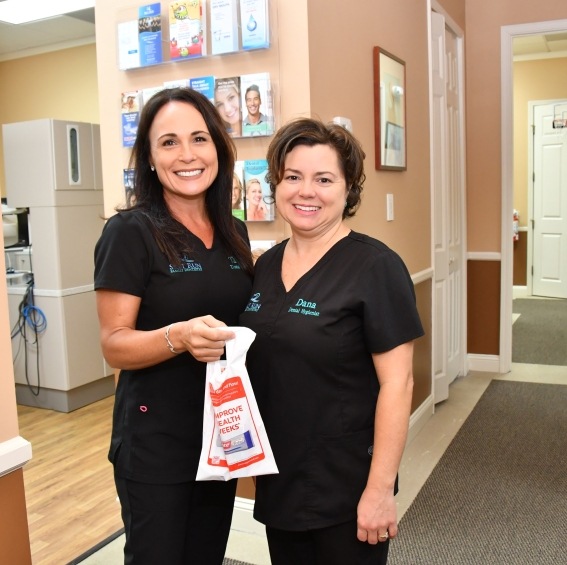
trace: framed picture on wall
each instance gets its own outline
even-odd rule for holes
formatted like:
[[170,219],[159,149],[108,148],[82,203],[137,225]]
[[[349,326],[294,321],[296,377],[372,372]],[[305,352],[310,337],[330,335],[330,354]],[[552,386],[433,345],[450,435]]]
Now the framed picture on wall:
[[373,52],[375,147],[375,169],[380,170],[387,170],[402,171],[407,169],[406,150],[407,145],[406,141],[405,62],[379,47],[374,47]]

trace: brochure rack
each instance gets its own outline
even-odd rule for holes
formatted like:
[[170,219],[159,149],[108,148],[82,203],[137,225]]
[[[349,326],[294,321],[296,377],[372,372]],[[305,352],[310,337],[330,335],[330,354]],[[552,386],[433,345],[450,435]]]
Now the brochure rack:
[[[277,30],[276,13],[268,0],[200,0],[168,1],[135,6],[118,14],[117,62],[119,68],[129,75],[129,82],[141,87],[117,94],[117,104],[121,103],[121,146],[130,149],[135,141],[140,112],[149,98],[157,91],[178,86],[193,88],[205,94],[217,108],[226,125],[227,131],[235,140],[239,157],[244,154],[246,163],[261,163],[277,124],[278,105],[274,94],[279,82],[279,67],[275,73],[273,63],[262,69],[255,66],[255,59],[261,64],[266,60],[265,52],[277,49],[277,42],[271,32],[272,27]],[[266,184],[262,184],[262,194],[267,212],[260,220],[247,217],[246,179],[242,179],[242,198],[239,210],[234,210],[235,215],[247,221],[272,222],[276,217]],[[123,169],[125,199],[130,193],[133,170]],[[263,177],[258,173],[259,180],[263,183]],[[204,67],[210,74],[203,74]]]

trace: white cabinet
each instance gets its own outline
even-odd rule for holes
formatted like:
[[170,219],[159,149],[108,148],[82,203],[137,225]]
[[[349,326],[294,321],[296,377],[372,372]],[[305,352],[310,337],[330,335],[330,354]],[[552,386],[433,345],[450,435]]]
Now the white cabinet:
[[[39,337],[38,347],[17,337],[12,343],[15,358],[14,369],[18,402],[64,411],[68,411],[109,395],[114,391],[113,373],[103,359],[99,343],[98,323],[93,285],[93,262],[94,248],[104,226],[104,218],[99,125],[43,119],[3,125],[3,139],[6,180],[6,194],[9,206],[29,209],[29,223],[35,303],[47,317],[47,328]],[[11,324],[15,323],[24,289],[8,288]],[[36,396],[32,392],[39,368],[41,392]]]
[[94,124],[47,119],[42,119],[3,125],[4,154],[7,198],[11,207],[22,207],[90,204],[96,201],[96,196],[102,188],[100,181],[101,175],[100,141],[99,126]]

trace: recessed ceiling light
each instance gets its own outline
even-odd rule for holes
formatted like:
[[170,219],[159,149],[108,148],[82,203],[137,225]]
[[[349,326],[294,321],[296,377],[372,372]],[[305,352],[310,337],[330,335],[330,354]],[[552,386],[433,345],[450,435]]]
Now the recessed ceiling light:
[[96,0],[6,0],[0,3],[0,21],[15,24],[21,24],[62,15],[68,13],[94,7]]

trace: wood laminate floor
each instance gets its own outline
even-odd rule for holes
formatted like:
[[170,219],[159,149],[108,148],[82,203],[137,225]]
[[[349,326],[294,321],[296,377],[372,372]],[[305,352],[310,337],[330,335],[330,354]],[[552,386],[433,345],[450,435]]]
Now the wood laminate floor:
[[66,564],[121,528],[120,507],[117,501],[112,472],[112,467],[107,458],[111,426],[111,417],[114,397],[112,396],[70,413],[65,413],[18,405],[20,435],[32,444],[32,459],[24,468],[24,476],[32,558],[33,565],[62,565]]

